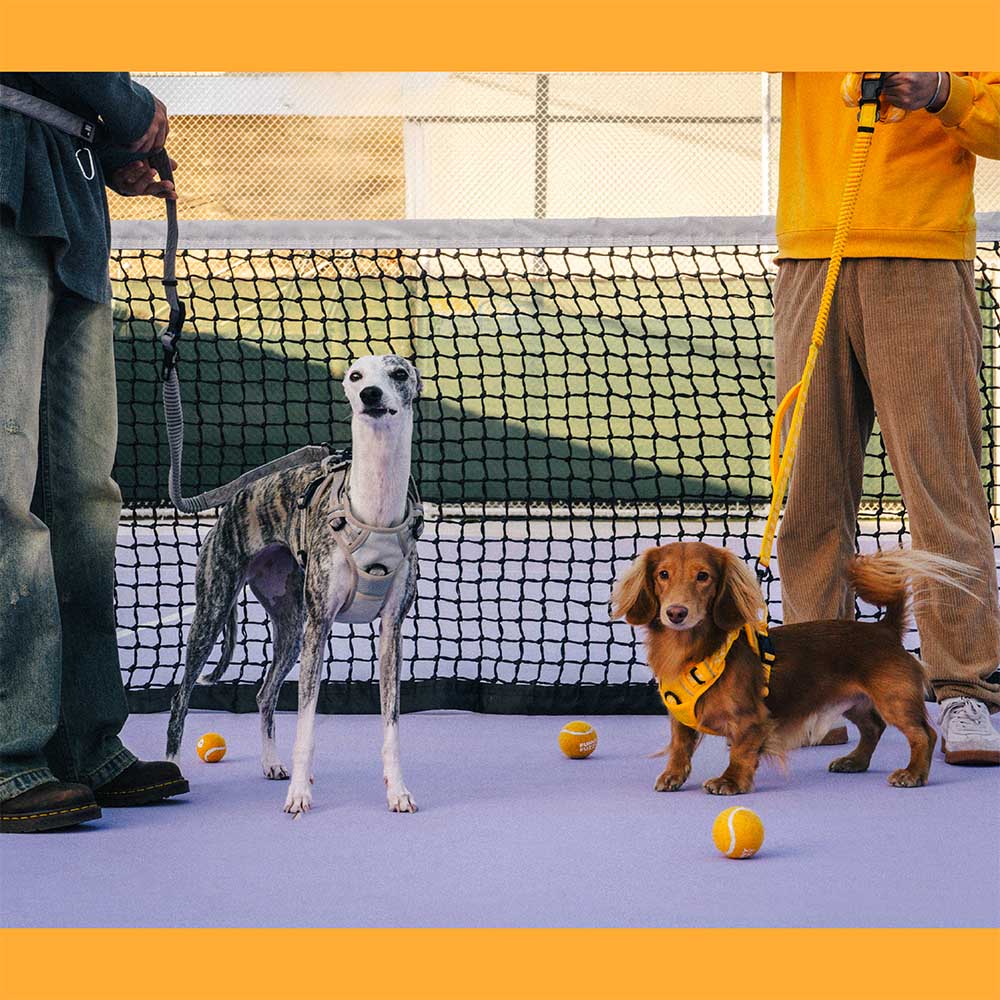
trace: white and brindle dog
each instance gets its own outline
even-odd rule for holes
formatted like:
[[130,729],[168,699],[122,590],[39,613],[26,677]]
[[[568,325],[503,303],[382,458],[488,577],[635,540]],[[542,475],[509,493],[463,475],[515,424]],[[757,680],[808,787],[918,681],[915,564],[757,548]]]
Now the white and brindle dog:
[[410,476],[414,407],[421,388],[418,372],[399,356],[362,357],[349,367],[343,384],[353,412],[351,462],[333,458],[263,478],[239,493],[223,508],[198,557],[196,607],[188,639],[185,676],[174,697],[168,731],[167,756],[177,758],[191,692],[221,631],[225,630],[223,654],[205,682],[219,680],[228,665],[236,636],[235,605],[246,583],[269,615],[274,629],[274,658],[257,698],[261,715],[262,765],[266,778],[288,778],[274,743],[274,713],[281,684],[302,651],[298,685],[298,718],[285,811],[297,817],[310,809],[316,709],[329,632],[333,623],[368,621],[381,615],[379,646],[381,707],[384,732],[382,758],[389,810],[414,813],[416,805],[402,778],[398,730],[402,623],[415,597],[417,569],[414,541],[421,527],[421,511]]

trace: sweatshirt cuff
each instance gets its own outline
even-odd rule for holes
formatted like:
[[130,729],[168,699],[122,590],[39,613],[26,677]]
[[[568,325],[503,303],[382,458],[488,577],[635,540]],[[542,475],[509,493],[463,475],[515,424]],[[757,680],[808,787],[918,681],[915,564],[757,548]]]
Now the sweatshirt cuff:
[[127,145],[143,136],[151,123],[155,110],[153,96],[147,88],[131,82],[128,85],[134,98],[126,107],[122,107],[120,113],[116,113],[113,134],[122,145]]
[[970,111],[974,102],[974,92],[971,83],[964,77],[949,72],[950,80],[950,93],[945,105],[937,112],[931,112],[941,122],[942,126],[949,128],[959,126]]

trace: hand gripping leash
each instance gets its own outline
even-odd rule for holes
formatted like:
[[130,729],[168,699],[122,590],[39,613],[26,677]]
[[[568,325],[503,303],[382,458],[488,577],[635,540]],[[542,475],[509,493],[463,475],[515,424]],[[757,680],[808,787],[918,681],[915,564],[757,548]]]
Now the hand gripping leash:
[[[178,230],[176,201],[167,199],[166,203],[167,233],[164,255],[162,284],[170,312],[166,328],[160,337],[164,352],[162,372],[162,398],[169,445],[170,465],[168,488],[169,498],[180,513],[191,514],[222,505],[247,486],[267,476],[303,465],[322,461],[333,452],[329,445],[307,446],[245,473],[231,482],[189,498],[182,496],[182,483],[184,428],[183,408],[177,371],[178,349],[185,319],[185,309],[177,294],[176,265]],[[173,177],[169,157],[164,149],[149,156],[149,162],[163,180],[172,181]]]
[[[758,575],[763,579],[767,575],[775,536],[799,440],[809,386],[819,351],[824,341],[833,299],[875,124],[879,119],[880,98],[885,73],[865,73],[861,75],[857,133],[846,178],[829,264],[809,350],[800,381],[792,387],[778,406],[772,429],[770,456],[770,474],[772,489],[770,510],[763,534],[758,562]],[[783,452],[781,446],[781,431],[787,411],[794,404]]]

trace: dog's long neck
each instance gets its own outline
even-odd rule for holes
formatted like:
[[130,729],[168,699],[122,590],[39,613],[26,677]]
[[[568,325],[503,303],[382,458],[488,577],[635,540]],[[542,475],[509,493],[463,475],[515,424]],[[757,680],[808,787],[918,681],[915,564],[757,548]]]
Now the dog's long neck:
[[351,508],[355,516],[365,523],[380,527],[388,527],[400,522],[405,515],[407,491],[410,476],[412,432],[413,426],[412,411],[406,411],[394,419],[383,418],[379,421],[357,414],[352,419],[352,459],[349,491]]

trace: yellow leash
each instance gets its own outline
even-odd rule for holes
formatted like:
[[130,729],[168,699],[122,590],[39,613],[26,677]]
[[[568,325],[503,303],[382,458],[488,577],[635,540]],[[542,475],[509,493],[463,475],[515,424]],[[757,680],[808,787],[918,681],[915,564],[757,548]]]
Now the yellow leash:
[[[879,103],[882,73],[866,73],[862,75],[858,128],[846,179],[827,273],[809,350],[800,381],[789,390],[777,408],[771,435],[770,472],[772,495],[769,513],[763,534],[757,572],[763,574],[769,566],[775,536],[799,440],[809,386],[819,351],[824,341],[833,299],[875,124],[879,119]],[[788,409],[795,404],[783,452],[781,448],[781,431]]]
[[[827,273],[809,350],[800,381],[785,395],[777,409],[772,430],[770,453],[771,503],[758,561],[758,574],[763,580],[769,564],[778,523],[798,444],[809,386],[819,352],[824,340],[838,278],[875,124],[878,120],[882,74],[860,74],[860,105],[857,134],[845,184]],[[742,634],[761,661],[763,672],[762,697],[767,698],[775,655],[765,616],[764,621],[735,630],[728,635],[725,644],[706,660],[690,665],[684,674],[660,686],[660,695],[668,711],[684,726],[705,733],[713,733],[698,722],[696,707],[701,697],[721,677],[726,665],[726,657]],[[783,453],[781,449],[781,429],[788,410],[795,404]]]

